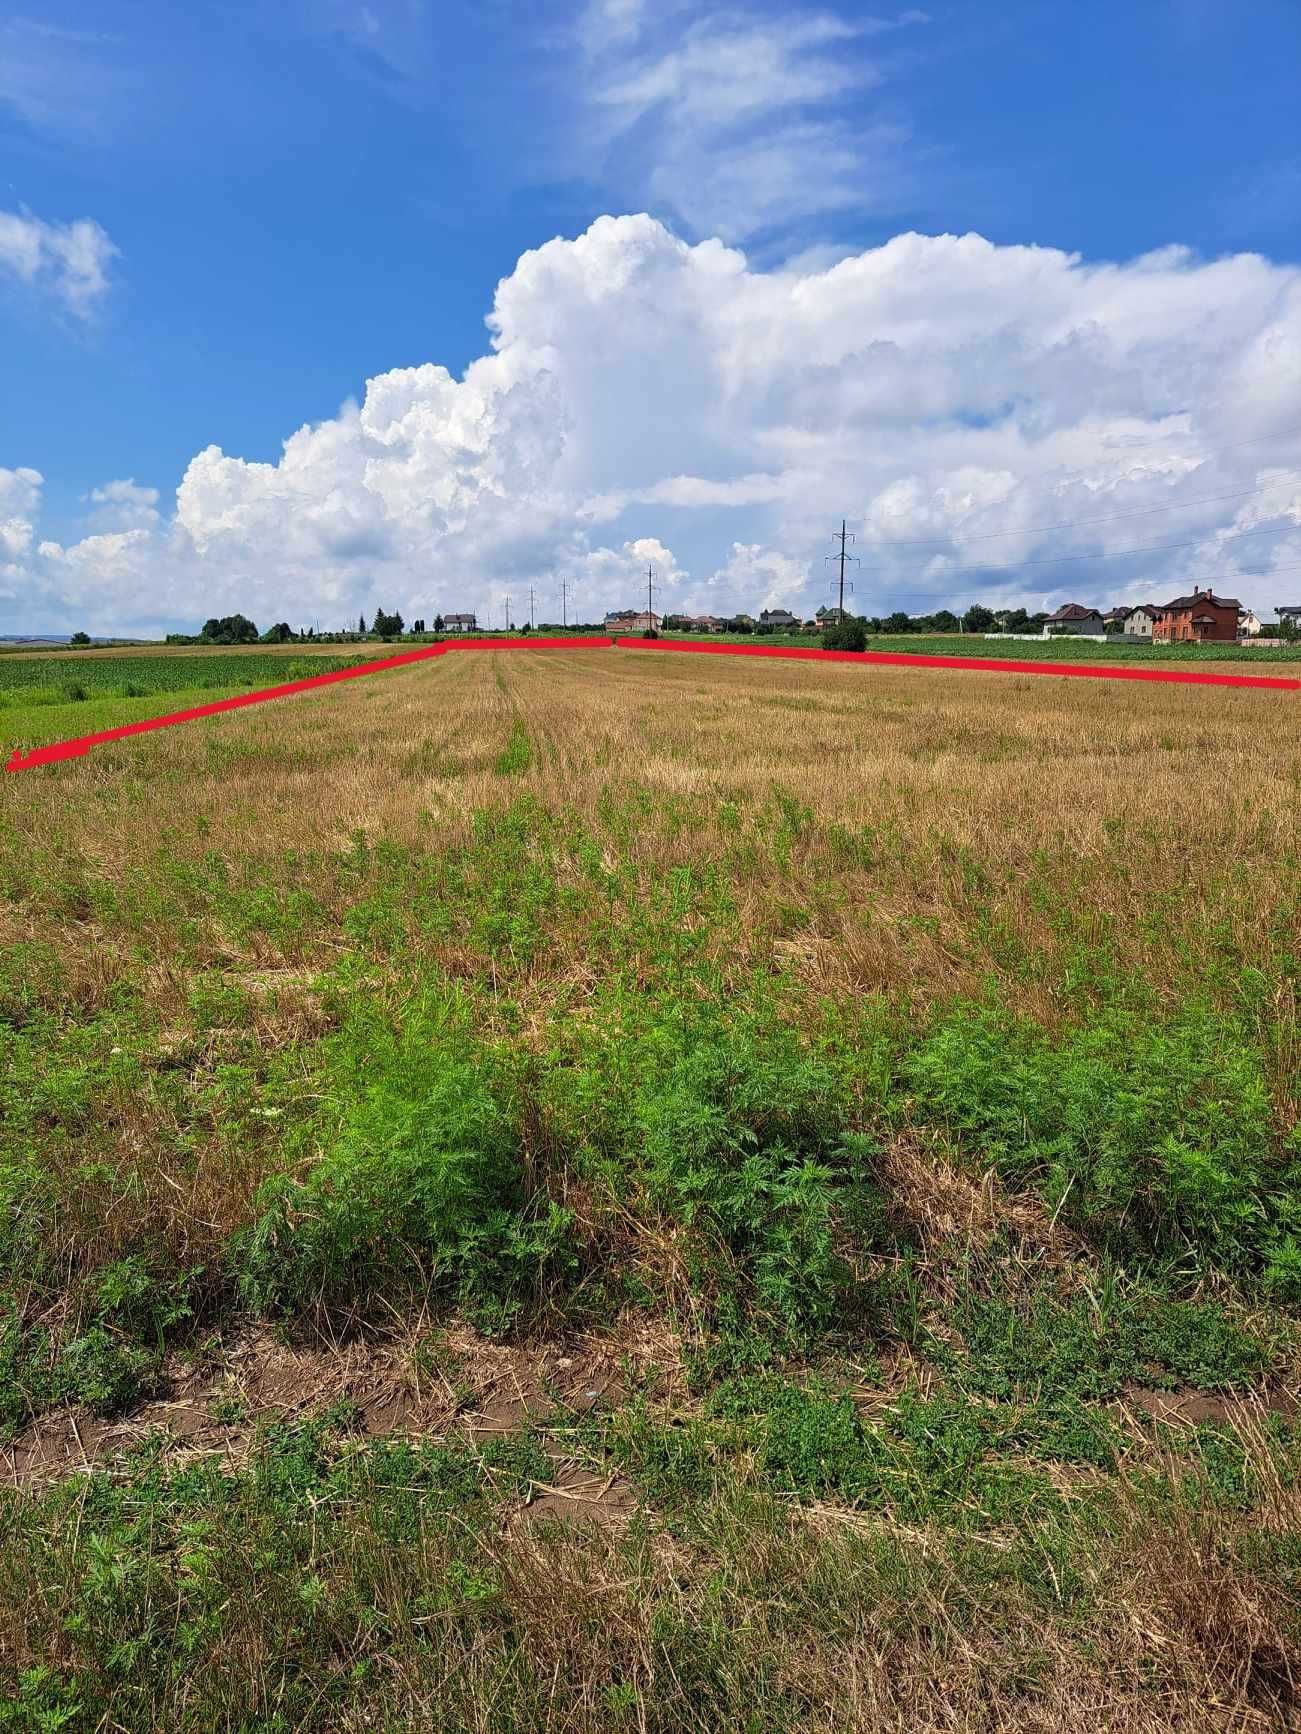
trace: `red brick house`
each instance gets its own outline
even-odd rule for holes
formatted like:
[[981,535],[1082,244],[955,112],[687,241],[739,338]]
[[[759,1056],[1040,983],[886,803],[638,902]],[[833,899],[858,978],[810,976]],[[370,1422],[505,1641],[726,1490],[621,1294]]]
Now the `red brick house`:
[[1241,605],[1237,599],[1218,598],[1210,589],[1194,591],[1191,595],[1178,597],[1158,609],[1153,629],[1154,642],[1176,643],[1185,642],[1236,642]]

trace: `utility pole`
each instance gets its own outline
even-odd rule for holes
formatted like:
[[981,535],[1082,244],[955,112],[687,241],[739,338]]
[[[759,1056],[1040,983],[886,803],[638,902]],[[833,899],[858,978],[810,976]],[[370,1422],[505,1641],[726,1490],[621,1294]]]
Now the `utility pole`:
[[[838,533],[833,533],[832,539],[840,543],[839,553],[824,557],[829,561],[837,561],[839,566],[838,614],[840,619],[844,620],[845,565],[847,560],[859,564],[857,556],[847,554],[847,544],[855,540],[853,533],[847,533],[846,520],[842,519],[842,530]],[[853,587],[852,581],[850,587],[852,593]]]
[[568,592],[571,587],[567,580],[562,579],[561,584],[562,610],[562,626],[567,627],[567,596]]

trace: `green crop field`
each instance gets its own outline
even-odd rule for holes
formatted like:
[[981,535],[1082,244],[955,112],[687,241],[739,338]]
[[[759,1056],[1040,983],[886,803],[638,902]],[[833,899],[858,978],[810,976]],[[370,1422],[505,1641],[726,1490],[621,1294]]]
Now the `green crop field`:
[[[1288,662],[1301,663],[1301,641],[1274,646],[1226,643],[1164,645],[1126,644],[1103,638],[1061,636],[1048,639],[956,634],[874,634],[868,634],[867,651],[910,654],[985,657],[1014,660],[1110,661],[1180,665],[1229,662],[1241,665],[1245,673],[1258,663]],[[741,643],[760,645],[818,647],[819,634],[690,634],[669,632],[662,636],[681,641]]]
[[[240,690],[297,678],[366,659],[365,655],[348,656],[312,654],[296,647],[289,651],[234,651],[208,650],[189,652],[12,655],[0,657],[0,706],[72,702],[103,697],[137,697],[182,690]],[[388,651],[377,645],[371,655],[382,656]]]
[[[1297,694],[575,649],[457,656],[150,736],[0,781],[0,1726],[28,1730],[751,1730],[1247,1730],[1294,1726],[1301,1711],[1301,787]],[[96,686],[68,711],[125,705],[124,681],[274,682],[293,660],[258,654],[0,661],[15,719],[16,667]]]
[[[365,655],[328,655],[295,647],[295,651],[222,651],[49,654],[0,657],[0,747],[25,749],[134,722],[166,711],[204,704],[225,697],[338,669],[369,658]],[[376,645],[371,657],[386,655],[386,647]]]

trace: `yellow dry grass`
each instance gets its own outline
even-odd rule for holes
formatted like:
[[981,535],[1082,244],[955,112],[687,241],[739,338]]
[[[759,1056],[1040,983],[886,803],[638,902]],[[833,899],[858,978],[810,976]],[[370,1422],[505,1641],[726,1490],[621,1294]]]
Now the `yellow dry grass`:
[[[977,988],[987,974],[1016,974],[1014,1002],[1047,1024],[1069,1013],[1073,972],[1100,958],[1173,998],[1221,991],[1223,976],[1277,963],[1301,896],[1299,698],[1287,693],[677,656],[647,650],[467,653],[102,749],[87,760],[0,780],[0,941],[56,945],[65,971],[58,991],[93,1011],[127,978],[159,1018],[159,1063],[205,1072],[219,1065],[221,1032],[186,1033],[190,973],[206,965],[249,991],[259,1047],[293,1049],[318,1033],[312,976],[341,950],[350,899],[339,865],[357,838],[432,853],[471,842],[475,814],[527,798],[573,824],[648,888],[682,867],[724,873],[741,918],[725,935],[721,969],[776,963],[845,1008],[878,987],[926,999]],[[540,1538],[511,1531],[489,1545],[517,1641],[537,1679],[569,1683],[546,1727],[607,1727],[615,1684],[669,1694],[671,1611],[694,1647],[717,1625],[724,1595],[737,1643],[774,1658],[774,1679],[813,1727],[947,1729],[1265,1729],[1294,1710],[1295,1630],[1274,1584],[1236,1561],[1251,1526],[1291,1539],[1301,1523],[1296,1487],[1277,1485],[1261,1518],[1118,1506],[1088,1574],[1082,1642],[1069,1639],[1069,1584],[1049,1608],[995,1557],[1011,1543],[979,1537],[956,1564],[925,1531],[893,1534],[880,1518],[747,1496],[688,1547],[661,1535],[634,1558],[613,1538]],[[119,1178],[88,1180],[63,1236],[110,1255],[136,1240],[142,1220],[179,1265],[212,1257],[247,1218],[262,1170],[260,1151],[223,1151],[220,1126],[186,1169],[164,1095],[121,1102],[85,1143]],[[211,922],[185,930],[165,905],[119,932],[80,883],[133,893],[163,862],[266,869],[314,898],[323,915],[295,937],[242,939]],[[952,1244],[980,1253],[1000,1229],[1031,1255],[1069,1266],[1078,1249],[1043,1208],[944,1167],[924,1145],[903,1142],[884,1156],[884,1174],[928,1255]],[[591,908],[548,915],[548,936],[526,978],[511,984],[520,1026],[599,967]],[[424,1662],[394,1661],[396,1715],[421,1726],[439,1720]],[[1295,1004],[1284,973],[1268,968],[1279,1077],[1297,1076]],[[456,976],[483,967],[456,932],[423,935],[421,959]],[[253,1604],[227,1652],[232,1679],[250,1673],[267,1640]],[[407,1587],[376,1572],[366,1593],[404,1631]],[[884,1585],[836,1614],[838,1595],[855,1582]],[[501,768],[521,730],[530,750],[522,770]],[[432,1544],[422,1585],[449,1570]],[[29,1657],[18,1611],[7,1645]]]
[[[762,860],[736,889],[757,944],[784,943],[812,977],[859,990],[906,977],[924,989],[952,989],[985,965],[969,946],[971,913],[1045,956],[1095,941],[1156,978],[1229,932],[1245,961],[1273,954],[1280,917],[1297,897],[1301,778],[1297,696],[1288,693],[924,670],[820,666],[597,650],[462,654],[98,750],[89,759],[2,780],[0,811],[18,872],[55,855],[115,880],[139,871],[156,854],[268,858],[295,852],[304,878],[328,899],[329,866],[305,861],[346,848],[357,834],[430,849],[466,841],[474,810],[499,807],[525,793],[601,832],[602,803],[636,788],[649,793],[630,855],[648,873],[725,857],[736,813],[785,795],[864,842],[838,859],[832,898],[821,854],[802,885],[799,841],[781,894],[806,910],[792,934],[773,929],[770,873]],[[522,775],[502,776],[497,763],[517,723],[528,734],[532,760]]]

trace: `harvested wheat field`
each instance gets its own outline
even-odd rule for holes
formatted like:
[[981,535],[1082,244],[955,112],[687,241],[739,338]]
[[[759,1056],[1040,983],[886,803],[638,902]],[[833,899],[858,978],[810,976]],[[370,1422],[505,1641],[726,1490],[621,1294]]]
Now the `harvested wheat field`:
[[[1301,1040],[1301,699],[1288,693],[686,657],[614,649],[466,654],[114,746],[0,785],[0,1186],[4,1194],[0,1388],[0,1664],[19,1728],[635,1730],[1229,1730],[1301,1726]],[[3,709],[4,740],[28,744],[170,706],[162,657],[146,690]],[[175,658],[173,690],[192,690],[201,658]]]

